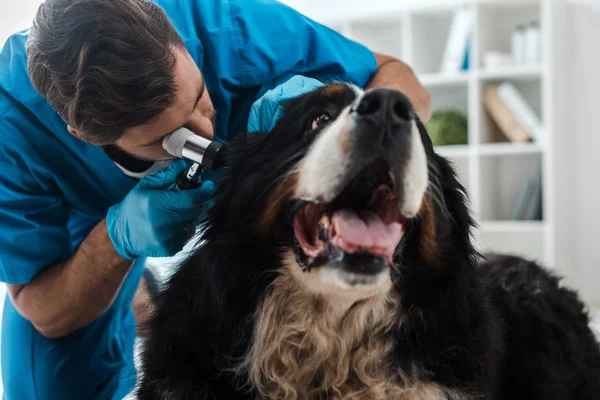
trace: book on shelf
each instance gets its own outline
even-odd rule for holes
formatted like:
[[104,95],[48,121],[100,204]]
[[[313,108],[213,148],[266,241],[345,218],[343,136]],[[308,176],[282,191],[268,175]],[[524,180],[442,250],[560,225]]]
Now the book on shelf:
[[517,202],[515,212],[513,218],[515,220],[542,220],[542,182],[541,169],[536,177],[525,182],[522,189]]
[[470,68],[470,62],[471,42],[471,38],[470,33],[467,37],[465,54],[463,63],[462,68],[463,71],[468,71]]
[[440,68],[442,73],[456,73],[461,71],[468,67],[469,59],[468,51],[473,22],[472,11],[466,8],[457,10],[453,14]]
[[508,108],[499,96],[495,85],[490,85],[484,90],[483,99],[484,106],[489,115],[509,141],[514,142],[527,142],[531,140],[531,138],[519,121]]
[[533,140],[537,142],[542,142],[544,136],[542,123],[531,106],[527,102],[523,96],[511,82],[503,82],[497,85],[489,85],[485,90],[483,96],[483,102],[486,110],[491,118],[498,126],[506,138],[512,142],[525,142]]
[[498,96],[527,132],[536,142],[543,142],[543,126],[538,116],[522,95],[511,82],[504,82],[499,84],[496,91]]

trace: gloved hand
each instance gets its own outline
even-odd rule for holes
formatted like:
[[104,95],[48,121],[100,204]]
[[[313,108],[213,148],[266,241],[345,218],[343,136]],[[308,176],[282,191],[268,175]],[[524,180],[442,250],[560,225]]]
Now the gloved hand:
[[282,103],[291,98],[296,97],[311,91],[323,85],[323,83],[315,79],[299,75],[295,75],[287,81],[268,91],[252,105],[247,128],[249,132],[269,132],[276,124],[280,117],[283,110]]
[[204,181],[202,186],[194,189],[184,190],[173,190],[177,176],[188,167],[184,160],[177,160],[163,170],[153,175],[145,177],[133,188],[121,202],[111,207],[107,213],[106,220],[109,236],[117,252],[125,259],[133,259],[141,256],[146,257],[167,257],[172,256],[182,249],[189,237],[187,227],[199,217],[200,207],[214,192],[214,184],[210,181]]

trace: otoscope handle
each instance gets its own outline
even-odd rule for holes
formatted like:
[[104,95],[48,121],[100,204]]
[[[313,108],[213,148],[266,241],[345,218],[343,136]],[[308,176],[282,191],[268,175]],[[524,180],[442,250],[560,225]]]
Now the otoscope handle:
[[202,171],[202,167],[198,163],[194,163],[188,170],[184,171],[178,175],[176,182],[176,190],[182,190],[193,189],[201,186],[203,182],[201,178]]

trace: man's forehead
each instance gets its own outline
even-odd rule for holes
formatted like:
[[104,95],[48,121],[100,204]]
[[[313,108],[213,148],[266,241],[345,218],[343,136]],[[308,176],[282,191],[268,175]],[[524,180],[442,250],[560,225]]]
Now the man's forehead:
[[173,51],[177,58],[177,60],[174,71],[174,77],[176,89],[176,98],[174,104],[163,112],[157,119],[148,123],[128,130],[123,136],[123,140],[134,145],[141,142],[145,143],[151,141],[153,137],[159,138],[183,125],[187,122],[200,89],[204,83],[203,78],[199,70],[187,52],[182,50],[177,49]]

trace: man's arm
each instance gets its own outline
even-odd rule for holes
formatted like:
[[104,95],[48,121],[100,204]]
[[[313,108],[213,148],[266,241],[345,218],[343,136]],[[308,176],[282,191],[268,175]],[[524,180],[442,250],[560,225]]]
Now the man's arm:
[[106,224],[104,218],[83,241],[73,256],[65,261],[56,264],[39,273],[31,282],[25,285],[8,285],[9,293],[17,309],[42,335],[52,338],[63,337],[88,324],[105,312],[113,302],[130,269],[132,262],[124,259],[116,251],[108,235]]
[[182,249],[190,234],[185,228],[197,220],[200,206],[214,194],[214,183],[206,181],[198,188],[176,191],[170,190],[178,175],[188,167],[184,160],[177,160],[164,169],[153,175],[144,177],[127,195],[121,202],[109,208],[106,218],[96,225],[70,258],[44,269],[24,285],[9,285],[9,291],[17,310],[45,336],[54,338],[65,336],[87,325],[107,310],[114,300],[132,264],[132,260],[139,257],[165,257],[172,256]]
[[368,84],[366,88],[379,87],[387,87],[399,90],[405,94],[411,101],[420,119],[426,122],[431,116],[431,95],[421,84],[418,80],[411,67],[399,60],[392,57],[374,52],[377,62],[378,69]]

